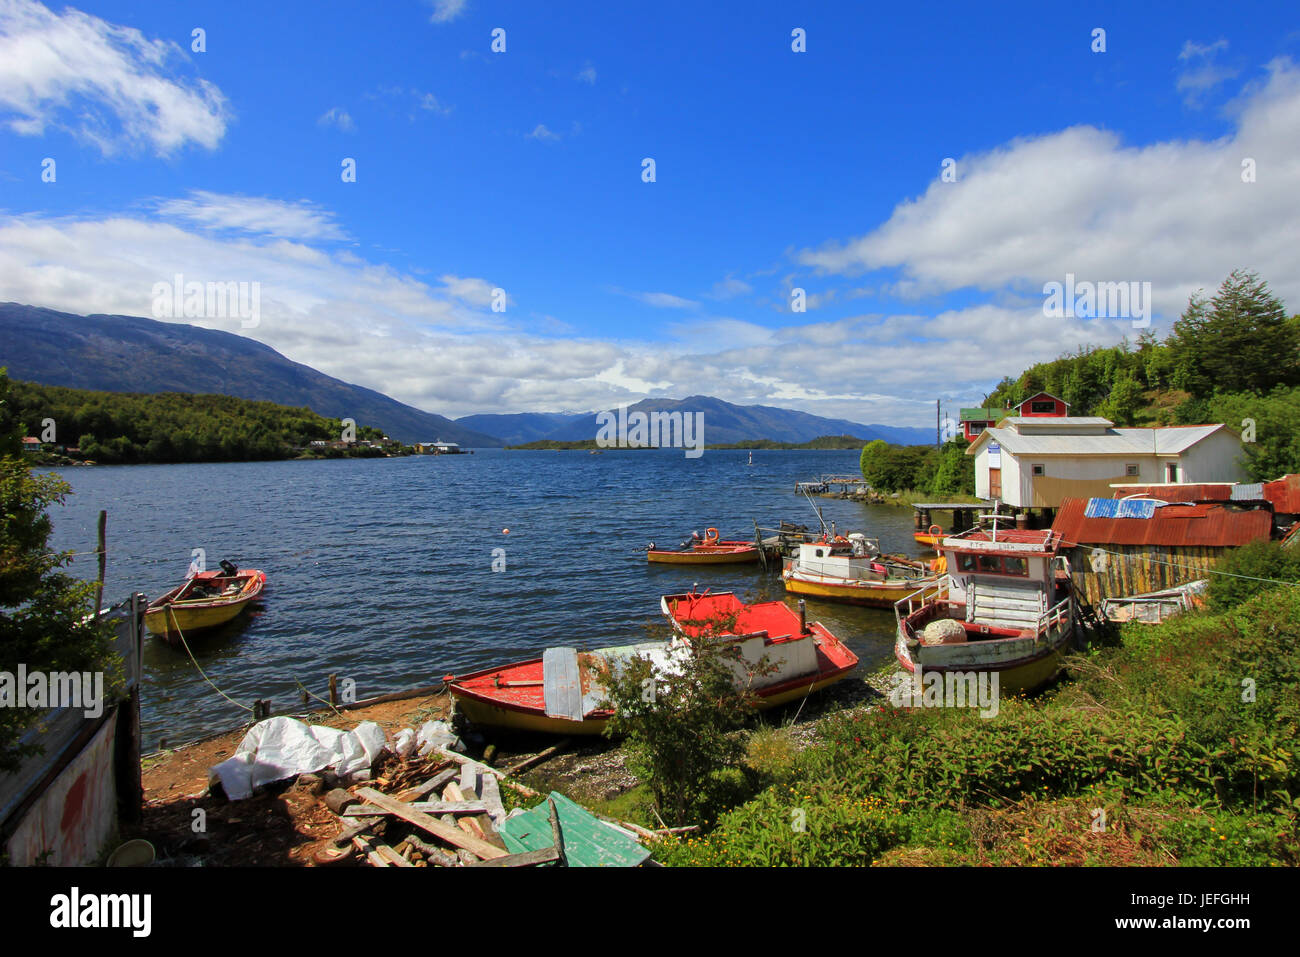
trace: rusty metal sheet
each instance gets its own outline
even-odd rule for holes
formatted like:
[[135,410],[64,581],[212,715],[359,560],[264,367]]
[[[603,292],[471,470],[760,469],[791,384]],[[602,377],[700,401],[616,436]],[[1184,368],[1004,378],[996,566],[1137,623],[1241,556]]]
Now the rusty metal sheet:
[[584,716],[582,699],[581,676],[577,650],[573,648],[547,648],[543,654],[543,682],[545,713],[548,717],[563,718],[580,722]]
[[1226,547],[1242,545],[1254,540],[1267,540],[1271,535],[1272,515],[1267,509],[1238,510],[1215,504],[1184,504],[1159,508],[1151,519],[1086,517],[1087,499],[1066,499],[1053,522],[1053,531],[1059,534],[1065,545],[1145,545],[1183,547]]

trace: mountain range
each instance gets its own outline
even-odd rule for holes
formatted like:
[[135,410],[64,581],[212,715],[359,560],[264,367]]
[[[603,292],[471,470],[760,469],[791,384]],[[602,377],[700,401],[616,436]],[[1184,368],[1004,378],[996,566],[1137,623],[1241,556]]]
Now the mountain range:
[[[213,393],[309,408],[323,416],[354,419],[359,425],[372,425],[405,443],[443,439],[468,447],[498,447],[547,439],[571,441],[596,438],[599,426],[596,412],[481,414],[452,419],[407,405],[374,390],[351,384],[289,359],[256,340],[226,332],[139,317],[101,314],[82,316],[12,302],[0,304],[0,367],[7,367],[10,378],[57,386],[117,392]],[[927,429],[863,424],[768,406],[741,406],[705,395],[679,399],[646,399],[629,406],[627,411],[703,413],[704,443],[721,444],[760,439],[800,443],[825,435],[850,435],[867,440],[882,438],[893,444],[924,444],[934,439]]]
[[[864,424],[769,406],[741,406],[712,397],[696,395],[684,399],[650,398],[628,405],[627,415],[637,412],[677,412],[702,414],[704,442],[708,444],[726,444],[756,439],[799,443],[829,435],[849,435],[869,441],[880,438],[892,444],[922,444],[933,441],[933,434],[927,429]],[[574,441],[595,438],[599,430],[597,412],[570,413],[479,414],[457,418],[457,424],[501,437],[509,446],[541,440]]]
[[291,360],[251,338],[185,324],[122,315],[75,315],[13,302],[0,304],[0,367],[7,367],[10,378],[50,385],[115,392],[215,393],[297,407],[306,406],[322,416],[353,419],[359,424],[382,428],[390,437],[406,443],[441,440],[472,447],[500,447],[502,440],[455,423],[449,418],[411,407],[376,391],[345,382]]

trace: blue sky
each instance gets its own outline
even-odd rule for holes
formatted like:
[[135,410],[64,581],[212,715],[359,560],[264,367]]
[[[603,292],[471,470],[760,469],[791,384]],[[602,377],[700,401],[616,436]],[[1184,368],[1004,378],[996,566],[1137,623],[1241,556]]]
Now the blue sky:
[[[260,283],[258,324],[216,314],[186,320],[251,336],[324,371],[442,414],[595,408],[652,395],[704,393],[870,422],[926,425],[935,401],[972,406],[1000,377],[1089,341],[1106,345],[1134,332],[1130,318],[1059,319],[1043,314],[1046,281],[1151,282],[1155,333],[1164,334],[1194,289],[1214,286],[1235,266],[1256,267],[1295,311],[1300,305],[1294,250],[1300,198],[1300,17],[1280,4],[969,5],[773,4],[394,2],[375,9],[344,3],[46,5],[0,0],[0,297],[73,311],[154,315],[153,285],[173,279]],[[343,158],[356,159],[356,183],[340,181]],[[807,312],[791,311],[792,289],[805,290]],[[806,30],[806,53],[791,50],[793,28]],[[656,182],[642,182],[643,158],[654,158]],[[491,290],[505,290],[505,312],[491,310]],[[1242,159],[1254,160],[1258,178],[1242,182]],[[205,30],[206,51],[191,50],[194,27]],[[505,30],[505,53],[490,50],[495,28]],[[954,159],[955,182],[941,179],[943,159]],[[55,182],[41,181],[46,158],[55,160]],[[1105,52],[1093,52],[1095,28],[1105,29]]]

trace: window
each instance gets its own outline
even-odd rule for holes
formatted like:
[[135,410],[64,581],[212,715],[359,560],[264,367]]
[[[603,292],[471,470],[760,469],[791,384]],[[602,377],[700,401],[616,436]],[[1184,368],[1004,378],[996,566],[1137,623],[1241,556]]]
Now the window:
[[1012,575],[1028,576],[1028,569],[1027,560],[1023,558],[1008,557],[1004,557],[1004,573]]
[[1042,464],[1034,464],[1032,467],[1032,474],[1035,476],[1045,476],[1045,466]]
[[1140,473],[1139,466],[1136,464],[1126,464],[1125,469],[1126,469],[1125,473],[1127,477],[1138,477]]
[[975,571],[975,558],[972,554],[966,553],[960,553],[958,556],[958,567],[961,572],[968,573]]
[[957,558],[958,571],[963,574],[976,573],[1006,575],[1028,577],[1028,564],[1027,559],[1012,556],[958,553]]
[[1056,410],[1056,403],[1051,400],[1038,400],[1030,403],[1030,410],[1031,414],[1053,414]]
[[981,434],[985,429],[985,425],[982,423],[969,423],[969,429],[972,434]]
[[1166,463],[1166,482],[1173,483],[1177,483],[1179,480],[1179,468],[1177,464],[1173,463]]

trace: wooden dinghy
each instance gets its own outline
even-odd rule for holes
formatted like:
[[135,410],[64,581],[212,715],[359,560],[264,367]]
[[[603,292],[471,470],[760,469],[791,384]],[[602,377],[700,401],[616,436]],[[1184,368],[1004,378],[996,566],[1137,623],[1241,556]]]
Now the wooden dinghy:
[[[676,637],[666,642],[653,642],[581,652],[573,648],[549,648],[540,658],[445,679],[458,708],[472,723],[518,730],[567,735],[597,735],[603,732],[612,714],[607,706],[599,674],[634,656],[648,657],[659,670],[672,670],[673,661],[690,650],[689,638],[699,637],[700,621],[707,619],[734,621],[732,628],[710,635],[715,640],[737,645],[741,655],[735,666],[737,683],[754,688],[760,711],[796,700],[845,677],[858,664],[858,657],[820,623],[805,624],[799,615],[779,601],[745,606],[733,593],[665,595],[660,606],[673,623]],[[772,673],[750,677],[749,670],[763,655],[773,667]]]
[[758,562],[762,556],[756,542],[720,539],[717,528],[709,528],[705,537],[687,543],[677,550],[658,549],[652,541],[647,548],[647,561],[654,563],[689,565],[703,565]]
[[146,610],[145,623],[150,632],[170,643],[178,644],[182,636],[187,637],[226,624],[238,616],[262,593],[266,580],[266,574],[257,569],[239,569],[224,560],[220,570],[201,572],[187,579],[184,583],[151,602]]
[[1175,615],[1201,607],[1205,604],[1205,596],[1209,583],[1207,579],[1201,579],[1168,589],[1124,597],[1103,599],[1099,608],[1102,617],[1114,623],[1135,622],[1145,624],[1158,624]]

